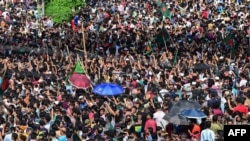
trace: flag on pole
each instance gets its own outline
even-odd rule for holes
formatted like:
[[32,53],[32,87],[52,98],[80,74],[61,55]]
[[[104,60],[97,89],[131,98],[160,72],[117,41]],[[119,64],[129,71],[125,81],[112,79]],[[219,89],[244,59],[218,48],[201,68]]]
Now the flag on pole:
[[151,43],[148,42],[147,44],[146,42],[145,53],[144,55],[148,55],[152,53],[153,51],[153,49]]
[[77,62],[73,71],[71,72],[69,72],[68,76],[66,78],[67,82],[68,80],[72,75],[74,73],[80,74],[84,74],[85,72],[85,71],[82,66],[80,62],[81,61],[77,61]]
[[225,37],[223,42],[227,45],[231,47],[232,45],[233,47],[233,37],[232,33],[229,33],[226,37],[226,39]]
[[172,15],[172,13],[164,2],[163,4],[162,2],[161,7],[160,5],[162,15],[166,18],[171,19]]
[[230,47],[230,56],[234,56],[235,54],[235,50],[233,38],[233,34],[230,32],[226,37],[224,40],[225,45],[226,45]]
[[155,41],[161,44],[165,44],[166,42],[170,37],[166,29],[164,27],[159,33],[156,38]]
[[85,73],[85,71],[82,66],[80,62],[81,61],[77,61],[76,65],[75,66],[74,72],[72,73],[76,73],[81,74]]

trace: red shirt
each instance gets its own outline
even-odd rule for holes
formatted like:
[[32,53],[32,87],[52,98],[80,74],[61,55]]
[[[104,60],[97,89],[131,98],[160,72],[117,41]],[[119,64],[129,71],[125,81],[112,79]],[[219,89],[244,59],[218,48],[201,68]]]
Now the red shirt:
[[199,139],[200,137],[201,129],[199,125],[195,124],[193,128],[192,129],[191,134],[192,138]]
[[237,112],[236,111],[246,114],[248,114],[248,107],[244,105],[239,105],[233,108],[233,112]]
[[157,125],[155,120],[153,119],[148,119],[145,124],[144,130],[146,130],[151,127],[153,130],[153,132],[156,132],[156,129]]

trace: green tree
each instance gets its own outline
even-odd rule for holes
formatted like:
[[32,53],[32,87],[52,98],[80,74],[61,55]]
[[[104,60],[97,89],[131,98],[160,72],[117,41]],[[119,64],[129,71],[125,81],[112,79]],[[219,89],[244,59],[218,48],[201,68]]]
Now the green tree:
[[62,23],[63,21],[67,21],[71,20],[72,17],[78,13],[79,13],[79,7],[84,8],[85,6],[85,0],[46,0],[45,3],[45,15],[47,16],[51,16],[53,19],[54,23]]

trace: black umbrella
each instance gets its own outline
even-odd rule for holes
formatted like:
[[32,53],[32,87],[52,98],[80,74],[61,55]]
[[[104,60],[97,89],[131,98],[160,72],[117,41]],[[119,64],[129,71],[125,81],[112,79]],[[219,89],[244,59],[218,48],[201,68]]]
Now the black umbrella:
[[201,64],[195,64],[194,67],[195,70],[206,70],[210,68],[209,66],[203,63]]
[[181,100],[179,101],[172,106],[169,111],[168,115],[171,117],[175,116],[181,113],[183,110],[188,109],[200,109],[201,107],[202,106],[198,103],[194,101],[185,100]]
[[178,126],[179,125],[189,125],[189,122],[187,118],[179,114],[176,115],[171,117],[171,116],[167,114],[162,118],[167,121],[168,121],[168,122]]

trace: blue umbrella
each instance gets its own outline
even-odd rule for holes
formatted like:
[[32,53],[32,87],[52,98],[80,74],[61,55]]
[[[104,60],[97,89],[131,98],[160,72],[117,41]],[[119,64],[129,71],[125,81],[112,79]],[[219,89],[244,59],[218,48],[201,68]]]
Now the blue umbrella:
[[177,125],[189,125],[189,122],[187,118],[182,115],[178,114],[174,116],[172,116],[172,117],[167,114],[162,118],[165,120],[169,122],[170,123]]
[[171,118],[172,117],[176,115],[181,113],[183,110],[188,109],[200,109],[201,107],[202,106],[198,103],[194,101],[185,100],[181,100],[171,106],[169,111],[168,114]]
[[183,110],[181,113],[181,115],[182,115],[188,118],[192,118],[196,119],[205,118],[207,117],[205,113],[204,115],[204,112],[200,110],[196,109],[185,109],[187,110]]
[[120,85],[112,83],[105,83],[97,85],[94,88],[93,92],[99,95],[106,96],[110,96],[119,95],[123,93],[124,91],[123,87],[120,86]]

